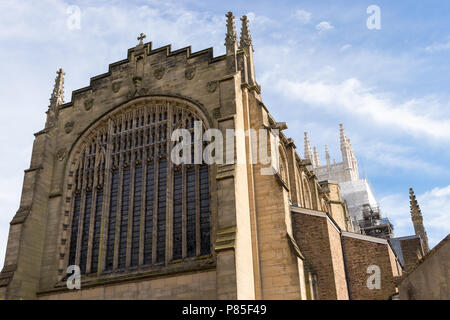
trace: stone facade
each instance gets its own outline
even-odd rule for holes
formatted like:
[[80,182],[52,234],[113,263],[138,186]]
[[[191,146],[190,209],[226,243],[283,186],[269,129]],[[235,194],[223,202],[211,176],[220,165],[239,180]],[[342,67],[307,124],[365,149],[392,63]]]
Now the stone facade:
[[450,235],[448,235],[425,256],[405,273],[399,281],[399,296],[400,300],[450,300]]
[[[345,240],[351,228],[349,213],[341,197],[339,185],[331,181],[321,181],[309,167],[311,162],[300,158],[293,140],[282,134],[287,125],[275,121],[262,101],[253,63],[253,47],[246,16],[242,17],[241,37],[238,45],[233,14],[227,13],[226,55],[214,57],[211,48],[192,54],[190,47],[172,51],[170,46],[154,49],[151,43],[144,43],[142,33],[136,47],[129,49],[127,58],[110,65],[107,73],[92,78],[88,87],[73,91],[71,102],[63,103],[63,71],[59,70],[50,102],[45,128],[36,134],[30,167],[25,173],[20,207],[11,223],[5,262],[0,278],[0,298],[22,299],[347,299],[351,298],[386,299],[395,291],[389,281],[399,273],[394,267],[397,260],[390,252],[389,244],[377,242],[371,238]],[[187,126],[195,119],[203,122],[203,129],[218,128],[225,138],[225,146],[231,146],[235,152],[234,162],[209,164],[203,177],[198,166],[177,166],[170,162],[163,162],[167,155],[153,152],[174,147],[166,135],[180,123]],[[371,240],[377,244],[370,257],[383,269],[383,283],[390,284],[380,292],[357,293],[364,277],[358,268],[365,268],[368,262],[350,258],[365,254]],[[82,265],[81,290],[70,290],[66,287],[67,267],[73,263]],[[227,136],[227,129],[262,130],[270,137],[266,142],[252,136]],[[258,146],[266,143],[271,164],[252,163]],[[138,183],[142,168],[147,184]],[[148,206],[149,195],[155,195],[155,202]],[[192,180],[185,178],[188,170],[192,170]],[[183,178],[177,189],[176,174]],[[272,174],[262,174],[263,169],[271,169]]]

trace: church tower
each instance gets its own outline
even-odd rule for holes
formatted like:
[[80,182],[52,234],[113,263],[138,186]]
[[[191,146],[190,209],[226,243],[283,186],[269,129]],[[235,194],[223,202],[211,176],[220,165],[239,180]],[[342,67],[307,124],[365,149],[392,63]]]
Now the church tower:
[[415,234],[420,236],[423,242],[424,250],[425,254],[429,252],[428,239],[423,223],[423,219],[421,211],[412,187],[409,189],[410,197],[410,206],[411,218],[414,226]]

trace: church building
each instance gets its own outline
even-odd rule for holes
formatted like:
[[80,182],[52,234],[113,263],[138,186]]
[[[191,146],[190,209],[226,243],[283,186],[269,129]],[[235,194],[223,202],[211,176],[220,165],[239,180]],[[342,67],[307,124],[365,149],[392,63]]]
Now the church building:
[[340,148],[342,156],[342,162],[330,161],[330,156],[327,145],[325,149],[326,164],[322,165],[316,146],[313,153],[307,132],[305,132],[304,145],[304,152],[305,158],[311,162],[309,169],[314,171],[320,181],[330,180],[335,181],[339,184],[341,195],[347,206],[349,213],[349,223],[353,231],[356,232],[386,239],[393,237],[393,226],[387,218],[383,218],[371,187],[366,178],[360,178],[359,173],[357,159],[354,153],[352,145],[344,130],[343,125],[340,123]]
[[[257,82],[253,57],[254,50],[247,17],[242,16],[239,41],[233,16],[230,11],[226,16],[225,55],[214,56],[211,48],[193,53],[190,47],[172,51],[170,46],[155,48],[140,34],[138,44],[129,50],[126,59],[110,64],[107,73],[91,78],[89,86],[74,91],[69,102],[64,101],[64,70],[58,70],[44,128],[35,134],[30,166],[25,170],[20,207],[11,222],[4,266],[0,274],[0,298],[7,299],[331,299],[388,299],[397,293],[395,279],[402,274],[403,267],[391,244],[385,239],[353,232],[349,210],[343,199],[339,177],[323,179],[321,166],[311,168],[312,158],[304,159],[297,154],[295,142],[282,132],[287,126],[273,117],[261,97],[261,88]],[[203,162],[177,164],[171,161],[171,152],[177,145],[171,138],[173,131],[180,129],[192,132],[200,121],[203,132],[216,128],[226,136],[224,145],[234,149],[234,161],[210,164]],[[347,180],[355,181],[358,176],[355,158],[348,141],[343,167]],[[268,139],[262,140],[252,135],[226,135],[227,130],[251,130],[267,132]],[[258,145],[266,147],[272,160],[269,164],[253,161]],[[69,285],[78,272],[81,278],[79,288]],[[263,174],[268,167],[272,167],[272,174]]]

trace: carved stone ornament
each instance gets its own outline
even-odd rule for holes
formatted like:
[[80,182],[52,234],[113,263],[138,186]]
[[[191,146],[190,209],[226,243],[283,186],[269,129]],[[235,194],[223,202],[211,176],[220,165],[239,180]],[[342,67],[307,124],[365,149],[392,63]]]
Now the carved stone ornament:
[[147,94],[148,90],[147,88],[140,88],[138,92],[139,95],[143,95]]
[[57,157],[59,161],[63,161],[65,158],[67,154],[67,150],[65,148],[61,148],[63,149],[58,150],[56,154]]
[[207,90],[212,93],[215,92],[218,86],[218,82],[216,79],[215,81],[211,81],[207,83]]
[[128,92],[127,97],[130,99],[137,96],[147,94],[148,90],[149,89],[141,86],[142,82],[142,78],[138,76],[134,76],[136,77],[133,77],[132,82],[134,89],[132,89]]
[[73,129],[74,125],[74,121],[69,121],[71,122],[67,122],[64,127],[65,129],[65,131],[68,135]]
[[113,82],[112,85],[112,90],[115,94],[116,93],[120,90],[121,85],[121,81],[116,81],[118,82]]
[[155,78],[159,80],[163,77],[165,72],[165,68],[164,67],[161,67],[157,68],[154,72],[154,74]]
[[190,67],[185,70],[185,75],[186,79],[191,80],[195,77],[196,69],[195,67]]
[[218,119],[219,118],[221,117],[221,109],[222,108],[218,107],[214,109],[213,110],[213,114],[214,118]]
[[94,101],[94,99],[88,99],[84,101],[84,108],[86,111],[90,111],[88,110],[92,109]]

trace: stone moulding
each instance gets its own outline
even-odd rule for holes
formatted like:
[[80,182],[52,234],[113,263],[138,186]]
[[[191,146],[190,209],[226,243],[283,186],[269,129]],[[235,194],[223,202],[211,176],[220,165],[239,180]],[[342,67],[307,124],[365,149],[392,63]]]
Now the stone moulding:
[[[81,286],[83,289],[106,285],[121,284],[128,282],[132,282],[140,280],[150,279],[173,275],[178,275],[186,272],[187,274],[202,271],[206,272],[208,271],[215,270],[216,266],[216,262],[215,257],[208,255],[203,257],[198,257],[196,260],[190,261],[184,264],[178,263],[170,264],[167,266],[162,266],[154,267],[149,270],[138,270],[134,273],[123,275],[106,275],[102,277],[97,277],[97,273],[87,277],[82,276]],[[55,284],[54,289],[38,292],[38,295],[50,294],[60,292],[68,292],[67,286],[65,281],[60,281]]]
[[225,164],[223,165],[218,165],[217,170],[216,176],[216,180],[226,179],[227,178],[231,178],[235,176],[235,165],[233,164]]
[[[205,54],[208,58],[209,63],[213,63],[225,60],[227,55],[224,55],[214,57],[212,47],[196,52],[192,52],[191,46],[190,46],[173,51],[171,49],[171,44],[160,48],[152,49],[152,42],[147,42],[142,47],[147,49],[147,53],[141,52],[149,56],[162,52],[166,52],[166,58],[182,54],[186,56],[187,60],[201,56]],[[63,104],[58,108],[62,109],[74,106],[73,105],[75,95],[76,96],[92,89],[92,85],[94,81],[101,79],[106,78],[112,75],[112,69],[131,62],[132,54],[136,54],[137,48],[133,47],[128,50],[127,58],[113,63],[109,64],[107,72],[94,77],[90,78],[90,85],[79,89],[72,92],[71,101]]]
[[261,86],[258,84],[252,86],[247,83],[245,83],[241,84],[242,89],[243,88],[246,88],[251,91],[255,91],[258,94],[262,93],[261,92]]
[[27,173],[40,170],[43,169],[43,166],[34,166],[36,167],[32,167],[23,171],[26,173]]
[[50,194],[49,195],[50,200],[52,198],[54,198],[62,196],[62,193],[58,191]]
[[227,228],[219,230],[218,229],[215,247],[215,251],[218,252],[220,251],[233,249],[235,248],[236,232],[236,226],[231,227]]
[[0,287],[4,287],[8,285],[12,279],[15,271],[17,270],[17,264],[13,264],[11,265],[5,265],[2,270],[0,274]]
[[297,241],[287,233],[286,232],[286,236],[292,249],[297,256],[304,261],[305,261],[305,257],[304,256],[301,252],[298,245]]
[[24,222],[25,222],[26,219],[31,211],[31,206],[26,206],[24,207],[20,207],[16,214],[10,223],[10,225],[20,224]]

